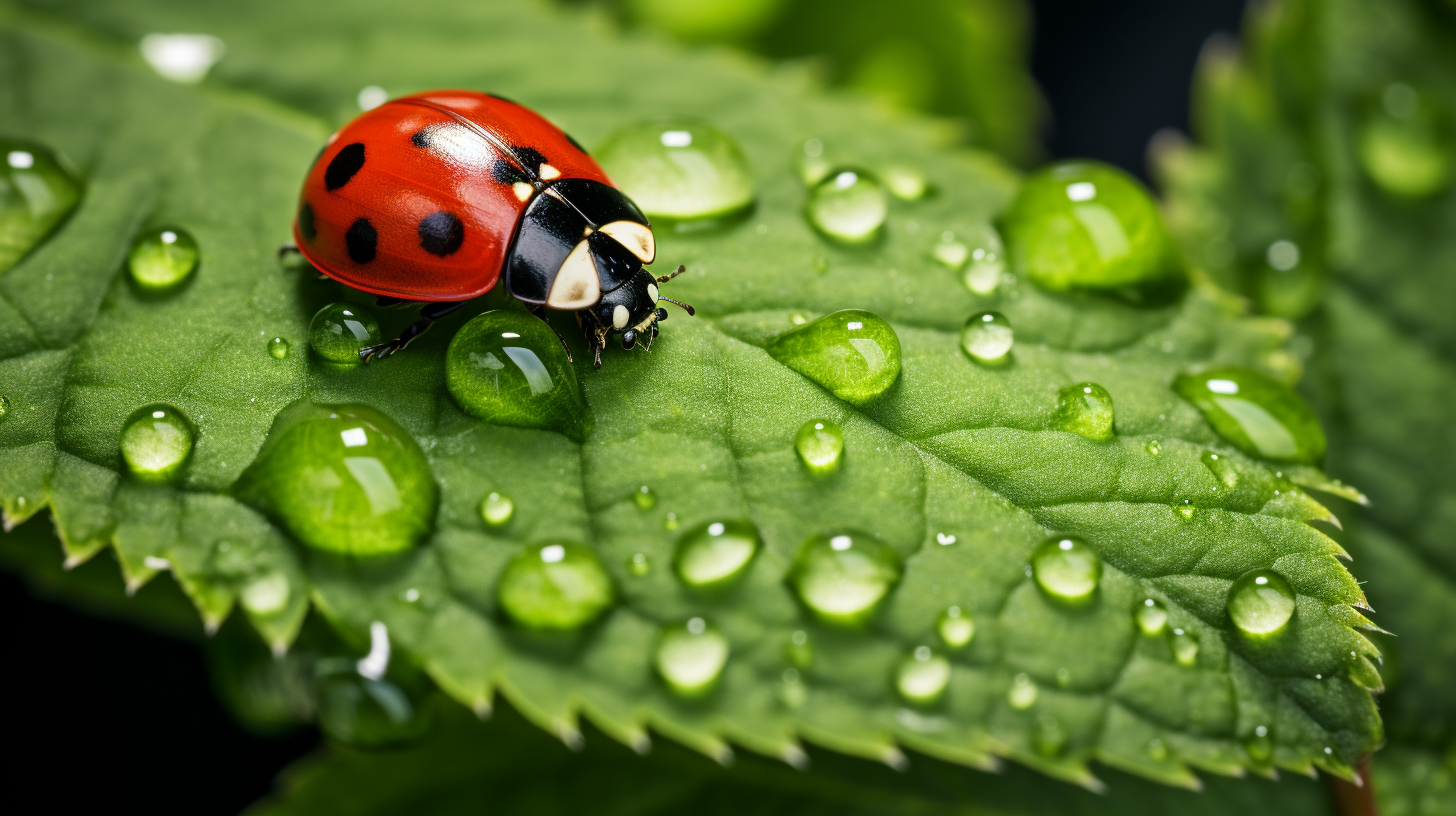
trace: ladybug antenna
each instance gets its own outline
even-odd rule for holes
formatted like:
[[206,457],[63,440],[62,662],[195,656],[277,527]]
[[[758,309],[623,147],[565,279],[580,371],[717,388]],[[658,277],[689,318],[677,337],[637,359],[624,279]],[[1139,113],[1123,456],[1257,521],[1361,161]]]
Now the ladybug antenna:
[[690,305],[674,299],[663,296],[659,296],[659,300],[670,302],[683,308],[691,316],[695,315],[695,309]]
[[660,284],[665,283],[673,279],[684,272],[685,272],[685,265],[679,265],[672,273],[657,278],[655,283]]

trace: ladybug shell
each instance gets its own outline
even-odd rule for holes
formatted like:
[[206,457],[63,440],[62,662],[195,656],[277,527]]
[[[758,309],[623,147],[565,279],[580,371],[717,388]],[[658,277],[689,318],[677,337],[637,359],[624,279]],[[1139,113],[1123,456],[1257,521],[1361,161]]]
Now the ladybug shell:
[[333,135],[306,175],[294,225],[295,242],[308,261],[330,277],[364,292],[414,301],[459,301],[478,297],[496,285],[522,212],[545,180],[584,179],[614,187],[610,179],[574,140],[535,112],[506,100],[478,92],[445,90],[398,98],[360,115]]

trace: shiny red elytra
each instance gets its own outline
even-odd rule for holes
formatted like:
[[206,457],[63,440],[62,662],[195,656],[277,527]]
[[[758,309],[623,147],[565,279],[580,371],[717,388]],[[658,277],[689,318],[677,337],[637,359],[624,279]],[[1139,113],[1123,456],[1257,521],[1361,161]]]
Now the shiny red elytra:
[[293,228],[297,248],[312,265],[341,284],[379,296],[381,303],[422,302],[421,317],[394,340],[359,351],[364,362],[399,351],[437,319],[494,288],[503,276],[507,292],[544,318],[544,308],[574,311],[598,365],[608,335],[621,334],[623,347],[631,349],[640,337],[650,344],[667,312],[659,307],[659,285],[678,273],[656,278],[642,267],[655,259],[655,242],[649,221],[577,142],[537,113],[505,99],[477,92],[445,90],[400,97],[360,115],[332,136],[305,177]]

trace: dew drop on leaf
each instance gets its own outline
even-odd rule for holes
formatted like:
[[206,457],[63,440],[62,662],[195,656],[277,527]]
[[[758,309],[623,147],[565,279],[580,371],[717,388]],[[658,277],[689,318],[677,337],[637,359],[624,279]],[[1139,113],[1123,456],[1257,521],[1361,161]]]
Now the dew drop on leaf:
[[1106,389],[1095,383],[1085,382],[1064,388],[1059,392],[1057,404],[1052,421],[1055,429],[1076,433],[1093,440],[1105,440],[1112,437],[1115,417],[1112,399]]
[[479,512],[483,522],[488,528],[499,529],[508,525],[514,516],[515,506],[514,501],[506,495],[493,491],[483,497],[479,506]]
[[930,190],[929,180],[922,169],[904,164],[894,164],[884,167],[882,175],[886,188],[895,198],[906,201],[915,201],[926,197]]
[[1048,758],[1053,758],[1061,754],[1066,747],[1068,740],[1067,732],[1056,717],[1050,714],[1044,713],[1037,717],[1033,728],[1032,743],[1038,754]]
[[698,589],[716,588],[732,582],[744,573],[761,546],[761,542],[757,529],[749,522],[738,520],[722,520],[701,524],[683,534],[677,545],[674,561],[674,567],[678,575],[688,586]]
[[999,233],[989,225],[984,225],[973,234],[964,238],[968,251],[968,263],[962,267],[961,281],[970,292],[979,296],[986,297],[993,295],[999,286],[1005,271],[1005,250]]
[[947,608],[939,617],[937,623],[937,632],[946,646],[952,649],[961,649],[971,642],[975,634],[975,621],[969,612],[953,605]]
[[134,240],[128,253],[127,264],[130,275],[138,286],[151,291],[163,291],[179,285],[195,270],[199,262],[200,254],[196,241],[187,231],[173,227],[160,227],[143,231]]
[[1269,460],[1284,462],[1314,463],[1324,457],[1326,438],[1318,418],[1308,404],[1288,386],[1256,371],[1234,367],[1221,367],[1194,374],[1181,374],[1174,380],[1174,390],[1197,408],[1218,434],[1247,454]]
[[1428,197],[1446,188],[1451,180],[1453,164],[1449,133],[1443,132],[1443,124],[1433,108],[1430,94],[1422,93],[1406,83],[1393,83],[1385,88],[1378,105],[1373,105],[1360,127],[1357,138],[1357,155],[1361,166],[1373,182],[1392,195],[1413,199]]
[[1166,607],[1158,600],[1151,598],[1144,598],[1135,608],[1135,618],[1139,629],[1144,635],[1151,636],[1159,635],[1165,630],[1168,618]]
[[1171,647],[1175,662],[1184,667],[1190,667],[1195,665],[1200,648],[1200,644],[1197,635],[1180,628],[1174,628],[1171,633]]
[[805,207],[805,215],[811,225],[827,238],[840,243],[854,245],[869,243],[877,238],[888,214],[888,198],[884,186],[873,176],[862,170],[846,168],[832,171],[811,189]]
[[532,629],[556,631],[572,631],[594,621],[614,603],[615,594],[609,575],[595,552],[584,545],[561,541],[547,541],[527,545],[510,559],[499,578],[496,595],[500,608],[517,623]]
[[785,645],[785,657],[793,664],[801,669],[809,666],[813,662],[814,650],[812,641],[805,630],[795,630],[790,635]]
[[10,400],[6,397],[0,395],[0,418],[3,418],[8,415],[11,405]]
[[800,547],[788,576],[789,583],[805,606],[825,621],[845,625],[857,625],[870,617],[901,576],[900,559],[888,546],[863,533],[839,533],[812,537]]
[[546,323],[518,308],[487,311],[466,323],[453,338],[446,353],[446,382],[451,395],[467,414],[494,424],[554,430],[579,440],[586,432],[589,418],[575,372],[558,337]]
[[743,211],[753,203],[755,192],[753,177],[744,152],[729,135],[710,125],[695,120],[663,119],[627,127],[612,133],[596,152],[594,157],[649,218],[681,221],[717,218]]
[[194,433],[191,425],[179,409],[165,404],[153,404],[138,409],[128,418],[121,432],[120,449],[129,471],[139,480],[158,483],[168,481],[175,477],[190,456],[194,443]]
[[715,629],[708,626],[702,618],[695,616],[682,625],[669,627],[664,630],[658,642],[654,659],[655,668],[670,689],[683,697],[698,697],[712,690],[721,676],[728,659],[730,650],[728,640]]
[[627,569],[630,574],[637,577],[644,576],[650,572],[651,568],[651,560],[645,553],[637,552],[632,555],[627,561]]
[[1200,460],[1217,481],[1216,490],[1221,487],[1231,489],[1237,486],[1239,479],[1239,473],[1231,461],[1226,457],[1211,451],[1203,451],[1200,455]]
[[843,310],[830,314],[780,335],[768,343],[767,352],[777,360],[824,387],[846,402],[864,404],[884,393],[898,377],[901,369],[901,347],[894,329],[878,315],[862,310]]
[[292,594],[290,584],[286,575],[277,571],[270,571],[254,578],[244,585],[239,594],[239,599],[243,607],[252,614],[265,616],[276,614],[285,610]]
[[811,187],[825,178],[832,171],[833,166],[830,160],[825,154],[825,146],[820,139],[811,138],[805,141],[800,150],[794,158],[794,168],[801,181]]
[[1036,684],[1026,673],[1019,673],[1013,677],[1010,687],[1007,693],[1007,702],[1014,710],[1026,710],[1036,703],[1039,692]]
[[842,431],[837,424],[829,420],[810,420],[801,426],[795,437],[795,449],[799,458],[809,471],[816,475],[827,475],[837,471],[840,465],[844,449],[844,441]]
[[677,530],[680,524],[677,513],[670,511],[664,515],[663,522],[663,529],[670,532]]
[[1257,765],[1267,765],[1272,762],[1274,753],[1274,744],[1273,737],[1270,727],[1258,724],[1244,740],[1244,747],[1251,761]]
[[1147,746],[1147,754],[1150,759],[1156,762],[1162,762],[1168,759],[1170,752],[1166,744],[1162,739],[1155,738],[1150,740]]
[[309,333],[310,346],[324,360],[337,365],[356,365],[360,364],[359,351],[363,348],[377,344],[381,341],[380,325],[372,313],[352,304],[339,302],[325,305],[311,319]]
[[331,739],[354,747],[376,749],[408,743],[425,735],[434,723],[426,702],[431,691],[424,682],[398,682],[381,669],[378,677],[365,676],[356,665],[361,662],[342,658],[323,658],[318,661],[318,725]]
[[280,337],[276,337],[268,341],[267,346],[269,354],[276,359],[283,359],[288,356],[290,349],[290,344],[287,339]]
[[7,271],[29,252],[47,238],[72,212],[81,198],[82,188],[80,180],[70,172],[53,152],[39,144],[0,138],[0,153],[5,159],[0,165],[0,273]]
[[634,504],[637,508],[644,511],[651,510],[657,504],[657,496],[649,486],[643,485],[633,492],[631,497]]
[[960,343],[963,350],[973,361],[988,365],[1000,365],[1008,360],[1014,341],[1012,328],[1008,319],[999,312],[989,311],[976,314],[969,318],[962,330],[960,337]]
[[940,699],[949,684],[951,667],[947,659],[933,653],[929,647],[921,646],[900,661],[895,674],[895,690],[907,702],[920,705],[930,704]]
[[1162,451],[1162,443],[1156,439],[1152,439],[1145,443],[1144,448],[1149,455],[1156,456],[1160,455]]
[[803,705],[807,700],[807,690],[798,671],[790,667],[782,673],[778,696],[781,702],[788,708],[797,708]]
[[1080,539],[1072,536],[1050,538],[1037,547],[1031,557],[1032,574],[1039,587],[1052,597],[1065,602],[1081,602],[1089,599],[1096,590],[1101,577],[1102,565],[1100,557],[1092,547]]
[[1269,636],[1283,629],[1294,613],[1296,604],[1295,593],[1286,579],[1280,573],[1267,569],[1256,569],[1243,574],[1232,584],[1227,597],[1227,609],[1235,625],[1246,634],[1254,636]]
[[946,233],[947,236],[951,236],[950,240],[943,240],[936,243],[932,246],[931,253],[932,258],[942,265],[953,271],[960,271],[969,260],[970,250],[969,246],[962,242],[954,240],[952,233]]

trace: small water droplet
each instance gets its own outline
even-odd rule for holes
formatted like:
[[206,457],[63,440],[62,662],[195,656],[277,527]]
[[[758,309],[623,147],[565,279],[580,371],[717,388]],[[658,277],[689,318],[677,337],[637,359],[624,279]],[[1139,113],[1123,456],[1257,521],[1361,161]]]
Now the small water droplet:
[[953,605],[949,607],[942,613],[937,622],[937,632],[944,643],[951,649],[961,649],[967,645],[973,640],[975,632],[974,620],[969,612]]
[[1174,390],[1198,408],[1217,433],[1246,453],[1269,460],[1308,463],[1316,462],[1323,457],[1326,447],[1326,438],[1318,418],[1306,402],[1289,387],[1259,372],[1235,367],[1220,367],[1195,374],[1181,374],[1174,380]]
[[480,516],[487,527],[497,529],[505,527],[513,519],[515,507],[514,501],[509,497],[497,492],[491,492],[482,498],[479,507]]
[[659,640],[654,660],[656,669],[671,690],[684,697],[698,697],[710,692],[720,678],[728,660],[730,649],[726,638],[700,618],[694,617],[684,625],[665,628]]
[[785,657],[796,666],[802,669],[807,667],[811,664],[814,654],[813,644],[807,632],[803,630],[794,630],[785,645]]
[[671,511],[664,514],[663,526],[666,531],[674,531],[678,529],[680,524],[677,514]]
[[1426,198],[1448,187],[1452,175],[1453,158],[1448,136],[1434,105],[1429,101],[1432,95],[1422,93],[1406,83],[1393,83],[1381,94],[1381,104],[1371,106],[1359,130],[1356,147],[1360,164],[1372,181],[1390,194],[1407,198]]
[[1144,448],[1149,455],[1156,456],[1160,455],[1162,451],[1162,443],[1156,439],[1152,439],[1145,443]]
[[761,546],[761,542],[757,529],[749,521],[725,520],[702,524],[683,534],[678,543],[673,563],[678,575],[689,586],[699,589],[716,588],[732,582],[744,573]]
[[1037,717],[1032,736],[1033,746],[1040,755],[1050,758],[1055,757],[1062,753],[1068,742],[1068,734],[1057,718],[1050,714],[1044,713]]
[[810,420],[801,426],[795,437],[795,449],[799,458],[812,474],[823,476],[837,471],[840,465],[844,448],[843,434],[839,426],[830,420]]
[[941,533],[936,533],[936,539],[937,543],[943,546],[949,546],[955,544],[958,538],[953,534]]
[[1229,591],[1227,599],[1227,609],[1235,625],[1246,634],[1254,636],[1269,636],[1281,631],[1293,615],[1296,607],[1296,595],[1288,582],[1280,573],[1267,569],[1256,569],[1245,573],[1234,582]]
[[970,358],[982,364],[997,365],[1007,362],[1013,345],[1013,331],[1009,320],[999,312],[987,311],[972,316],[966,323],[960,335],[960,343],[963,350]]
[[150,482],[166,482],[176,476],[191,454],[194,443],[194,432],[191,425],[181,411],[169,405],[155,404],[140,408],[133,412],[124,425],[120,436],[120,450],[130,472],[140,480]]
[[1168,759],[1170,752],[1163,740],[1155,738],[1150,740],[1147,746],[1147,754],[1150,759],[1156,762],[1162,762]]
[[1250,758],[1256,765],[1267,765],[1272,762],[1274,751],[1274,743],[1272,731],[1268,726],[1258,724],[1244,740],[1244,747]]
[[900,559],[888,546],[863,533],[841,533],[811,537],[799,549],[787,579],[802,602],[822,619],[843,625],[858,625],[870,617],[901,576]]
[[1072,680],[1071,670],[1066,667],[1059,667],[1056,672],[1056,678],[1058,686],[1062,688],[1066,688],[1070,687]]
[[363,348],[380,343],[382,338],[378,321],[371,313],[349,303],[333,303],[325,306],[316,313],[310,322],[309,337],[310,345],[319,356],[328,362],[340,365],[356,365],[360,363],[359,351]]
[[553,330],[543,321],[520,309],[503,309],[484,312],[467,322],[452,339],[446,354],[446,382],[451,395],[467,414],[494,424],[561,431],[578,440],[587,432],[589,417],[572,364],[566,359],[566,352]]
[[561,541],[548,541],[527,545],[511,558],[500,575],[496,592],[497,602],[507,615],[521,625],[534,629],[557,631],[572,631],[591,623],[613,605],[615,594],[609,575],[595,552],[584,545]]
[[1144,635],[1151,636],[1159,635],[1165,630],[1168,618],[1166,607],[1158,599],[1146,598],[1135,607],[1135,617],[1138,627]]
[[388,101],[389,97],[388,92],[383,88],[377,85],[369,85],[361,89],[356,96],[356,103],[361,111],[368,111],[378,107]]
[[630,557],[627,562],[627,569],[630,574],[637,577],[642,577],[649,573],[651,569],[651,562],[649,557],[645,553],[637,552]]
[[1082,602],[1091,598],[1098,586],[1102,570],[1102,563],[1099,554],[1081,539],[1070,536],[1049,538],[1033,552],[1030,562],[1035,580],[1039,587],[1054,598],[1066,602]]
[[661,119],[623,128],[610,135],[596,152],[594,157],[646,215],[652,218],[682,221],[719,218],[740,212],[752,204],[755,194],[753,176],[744,152],[730,136],[715,127],[696,120],[673,118]]
[[1180,628],[1174,628],[1171,633],[1171,647],[1176,662],[1181,666],[1190,667],[1196,664],[1200,646],[1197,635]]
[[784,670],[781,676],[782,682],[779,689],[779,699],[787,708],[797,708],[803,705],[807,700],[807,690],[797,670],[790,668]]
[[631,498],[637,508],[644,511],[651,510],[657,504],[657,496],[649,486],[643,485],[634,491]]
[[1182,504],[1178,505],[1174,508],[1178,515],[1185,520],[1192,520],[1196,514],[1197,509],[1190,501],[1185,499]]
[[133,241],[127,259],[128,269],[133,280],[145,290],[160,291],[172,288],[184,281],[197,267],[200,255],[198,246],[194,238],[186,231],[176,227],[159,227],[142,232]]
[[1013,679],[1007,694],[1007,702],[1014,710],[1025,710],[1035,704],[1039,693],[1038,688],[1034,681],[1026,673],[1018,673]]
[[150,33],[143,36],[138,46],[144,59],[161,77],[183,84],[194,84],[201,81],[226,51],[225,43],[215,36],[192,33]]
[[884,393],[898,377],[901,369],[901,347],[894,329],[877,315],[863,310],[841,310],[777,336],[767,346],[768,353],[782,363],[819,384],[847,402],[863,404]]
[[267,343],[268,352],[274,359],[283,359],[288,356],[290,349],[290,344],[287,339],[280,337],[275,337]]
[[970,258],[970,247],[965,243],[953,240],[948,242],[944,241],[937,242],[932,246],[931,253],[933,259],[942,265],[953,271],[960,271]]
[[9,269],[60,226],[75,208],[82,195],[82,183],[55,153],[38,144],[8,139],[0,139],[0,153],[6,160],[0,164],[0,274]]
[[0,396],[0,419],[8,415],[11,405],[10,400],[4,396]]
[[1224,488],[1232,489],[1237,486],[1239,479],[1238,471],[1228,458],[1214,452],[1204,450],[1200,456],[1200,460],[1217,481],[1215,489]]
[[805,214],[811,225],[825,236],[837,242],[848,244],[866,244],[877,238],[888,214],[888,199],[884,186],[866,171],[845,168],[831,172],[811,189],[805,208]]
[[254,615],[266,616],[276,614],[286,609],[291,596],[290,584],[286,575],[280,572],[271,571],[254,578],[244,585],[239,594],[240,601],[244,608]]
[[929,181],[924,171],[916,167],[903,164],[895,164],[884,167],[882,175],[885,184],[891,195],[900,200],[915,201],[926,197],[930,189]]
[[942,697],[949,683],[951,672],[951,665],[946,658],[935,654],[927,647],[921,646],[900,662],[895,675],[895,689],[903,699],[911,704],[925,705],[933,703]]
[[1091,382],[1084,382],[1064,388],[1059,392],[1057,404],[1053,419],[1055,429],[1076,433],[1093,440],[1109,440],[1114,434],[1114,409],[1111,396],[1102,386]]

